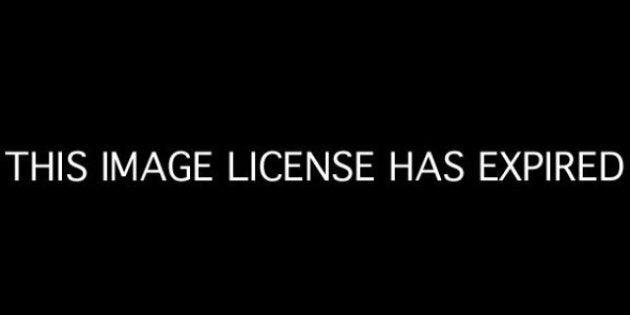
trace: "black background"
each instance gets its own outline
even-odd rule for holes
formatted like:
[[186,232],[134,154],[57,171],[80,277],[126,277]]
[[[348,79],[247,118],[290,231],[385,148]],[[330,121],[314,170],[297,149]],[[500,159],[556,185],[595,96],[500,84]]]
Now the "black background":
[[92,156],[103,150],[138,151],[212,150],[220,157],[228,150],[270,149],[283,150],[374,150],[383,158],[388,150],[445,151],[458,148],[466,153],[466,181],[456,184],[390,184],[386,183],[237,185],[218,179],[213,184],[102,184],[93,176],[84,184],[11,184],[6,160],[2,170],[2,216],[6,269],[12,296],[66,296],[52,303],[99,300],[99,306],[122,300],[138,301],[147,296],[146,305],[162,305],[179,297],[205,303],[217,299],[237,307],[298,303],[307,308],[343,301],[353,307],[382,305],[388,308],[427,300],[449,307],[508,304],[516,308],[553,301],[565,306],[616,300],[620,293],[615,287],[626,279],[624,247],[626,243],[625,180],[614,183],[529,183],[480,184],[476,180],[475,152],[482,150],[614,150],[626,155],[627,58],[623,22],[609,12],[581,14],[560,10],[490,12],[485,15],[451,9],[439,12],[415,9],[387,11],[303,11],[272,15],[244,7],[229,15],[212,10],[157,13],[145,8],[137,11],[62,15],[41,12],[7,22],[3,39],[3,100],[0,130],[1,150],[85,150]]

